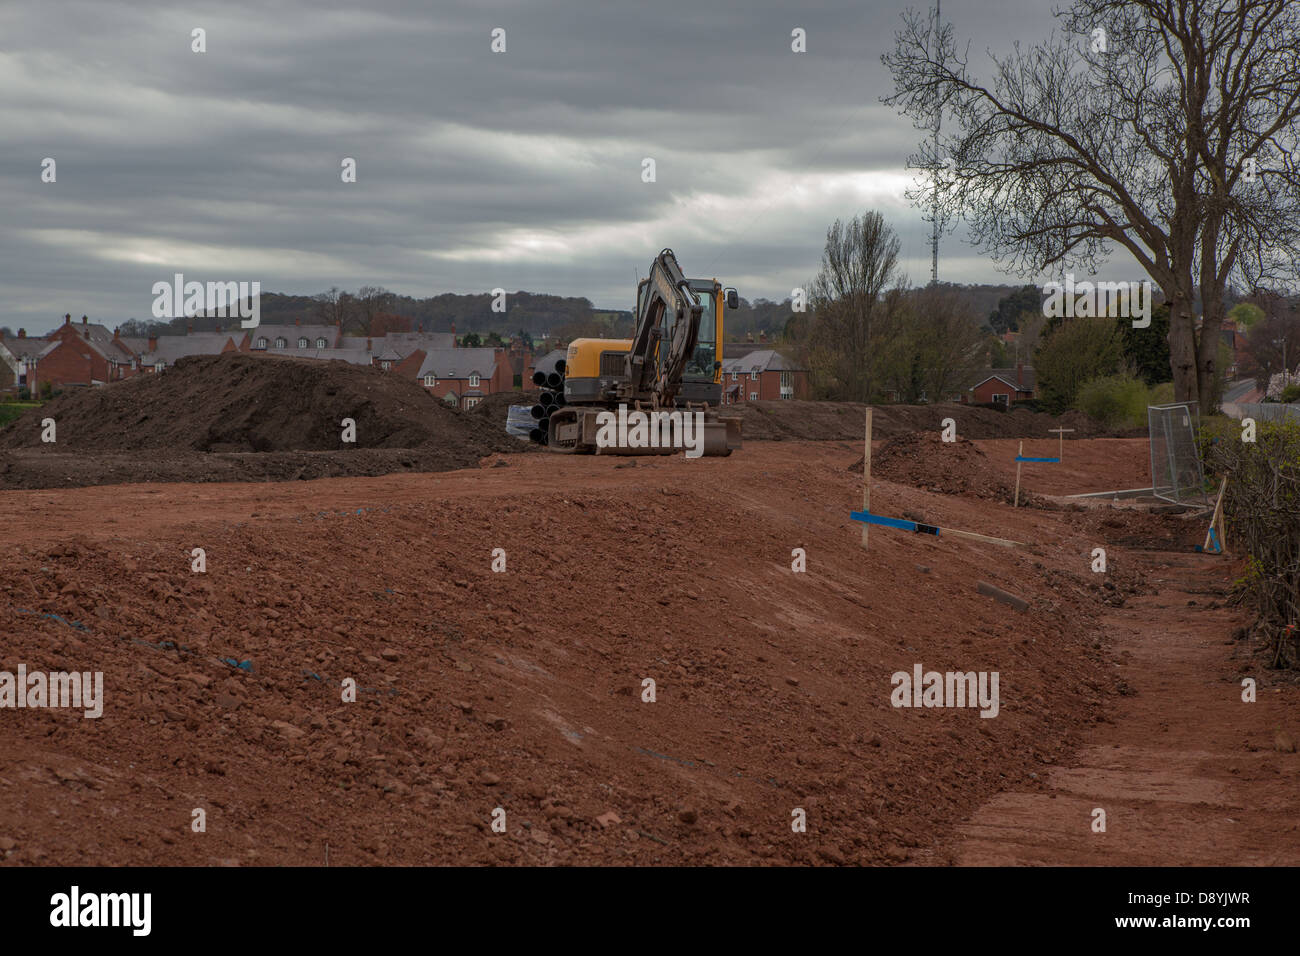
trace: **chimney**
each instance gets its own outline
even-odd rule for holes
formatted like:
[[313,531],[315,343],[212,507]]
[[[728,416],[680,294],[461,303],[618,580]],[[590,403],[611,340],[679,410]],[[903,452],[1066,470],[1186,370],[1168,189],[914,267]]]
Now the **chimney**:
[[451,334],[455,335],[456,331],[454,320],[450,324],[450,328]]
[[301,319],[299,318],[295,318],[295,326],[301,326]]
[[157,350],[157,338],[155,333],[151,333],[148,338],[148,351],[152,353]]
[[83,314],[82,319],[82,325],[86,325],[88,321],[88,316]]
[[115,327],[114,330],[113,337],[115,341],[120,339],[120,327]]
[[16,336],[20,339],[24,339],[27,337],[25,328],[19,328]]
[[1024,367],[1023,363],[1019,363],[1017,366],[1016,384],[1019,389],[1023,384],[1023,373]]
[[69,314],[65,314],[65,325],[71,324],[70,323],[70,312]]
[[367,345],[366,346],[368,352],[372,351],[372,339],[368,337],[366,341]]

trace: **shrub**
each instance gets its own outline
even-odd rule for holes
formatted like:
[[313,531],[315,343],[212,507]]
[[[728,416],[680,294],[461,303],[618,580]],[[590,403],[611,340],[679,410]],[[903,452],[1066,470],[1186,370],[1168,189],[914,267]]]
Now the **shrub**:
[[1300,422],[1288,419],[1257,422],[1256,442],[1241,442],[1239,422],[1215,422],[1201,432],[1208,470],[1229,476],[1223,503],[1231,551],[1248,557],[1247,572],[1235,585],[1242,595],[1255,603],[1258,627],[1263,631],[1275,666],[1295,667],[1300,664],[1300,653],[1295,634],[1285,629],[1300,620]]
[[1151,389],[1149,401],[1150,405],[1165,405],[1175,403],[1175,390],[1172,382],[1165,382],[1157,385]]
[[1293,403],[1300,399],[1300,384],[1292,383],[1283,388],[1280,398],[1281,403]]
[[1111,375],[1092,379],[1082,384],[1075,402],[1075,407],[1108,428],[1124,428],[1137,427],[1146,423],[1150,394],[1146,386],[1140,379],[1127,375]]

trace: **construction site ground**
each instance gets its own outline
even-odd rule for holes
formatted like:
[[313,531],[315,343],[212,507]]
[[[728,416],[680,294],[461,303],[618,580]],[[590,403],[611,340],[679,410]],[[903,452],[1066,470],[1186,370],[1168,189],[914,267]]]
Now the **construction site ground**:
[[[862,507],[861,441],[752,441],[730,458],[617,458],[493,452],[466,469],[270,483],[159,483],[0,491],[0,625],[6,635],[0,669],[103,671],[103,717],[52,710],[6,710],[0,762],[0,858],[11,864],[344,865],[390,864],[1300,864],[1294,681],[1265,662],[1226,590],[1242,569],[1234,557],[1196,554],[1206,522],[1106,500],[1077,504],[1056,496],[1148,485],[1145,439],[1070,439],[1062,463],[1023,466],[1028,506],[940,489],[952,459],[938,441],[921,444],[907,484],[873,473],[871,511],[1016,540],[1018,549],[872,527],[867,551],[849,512]],[[998,671],[1001,710],[893,708],[891,674],[921,665],[928,671]],[[964,458],[1014,483],[1016,438],[976,440]],[[978,593],[983,580],[1029,601],[1023,612]],[[1055,437],[1026,444],[1025,455],[1055,455]],[[1242,703],[1242,677],[1259,681],[1259,702]],[[343,678],[357,681],[357,703],[341,702]],[[1091,570],[1096,547],[1106,548],[1107,572]],[[205,550],[206,573],[191,571],[194,548]],[[806,552],[806,572],[792,571],[793,549]],[[1094,809],[1106,810],[1107,832],[1094,832]],[[206,833],[192,830],[195,809],[206,812]],[[802,808],[808,831],[790,827]]]

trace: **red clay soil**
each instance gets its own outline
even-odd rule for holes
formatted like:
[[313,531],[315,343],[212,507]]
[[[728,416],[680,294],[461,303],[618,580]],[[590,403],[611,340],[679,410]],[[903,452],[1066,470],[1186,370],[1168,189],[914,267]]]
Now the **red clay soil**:
[[[0,756],[0,853],[10,864],[323,864],[330,864],[527,863],[894,863],[952,859],[961,826],[1004,793],[1047,793],[1046,774],[1105,742],[1133,689],[1163,679],[1198,608],[1174,602],[1158,618],[1165,633],[1137,674],[1135,639],[1112,615],[1137,604],[1163,571],[1148,557],[1109,543],[1106,575],[1088,568],[1110,505],[1084,511],[1022,509],[875,480],[871,509],[889,516],[922,509],[936,524],[1022,540],[1017,550],[875,528],[866,552],[848,512],[862,502],[851,443],[755,443],[729,458],[629,460],[539,454],[495,456],[481,470],[275,484],[165,484],[0,493],[0,522],[15,532],[0,547],[0,669],[103,671],[104,717],[49,710],[0,710],[7,744]],[[999,671],[1001,711],[991,720],[972,709],[894,709],[890,675],[919,663],[927,670]],[[1206,744],[1251,766],[1280,713],[1242,707],[1228,724],[1194,721],[1178,702],[1140,718],[1153,739],[1161,722],[1197,724]],[[1231,690],[1237,664],[1222,644],[1194,658],[1199,680]],[[1023,613],[976,593],[982,579],[1020,595],[1031,605]],[[1196,537],[1187,517],[1147,516],[1175,542]],[[1300,840],[1294,828],[1273,834],[1278,858],[1293,859]],[[1205,589],[1221,588],[1233,571],[1223,560],[1207,565]],[[350,676],[359,684],[358,703],[342,703],[338,682]],[[1270,762],[1289,781],[1297,757],[1277,754]],[[191,548],[206,549],[207,573],[191,572]],[[191,832],[192,809],[207,810],[207,833]],[[791,571],[793,548],[807,549],[807,572]],[[491,571],[493,548],[506,549],[507,570]],[[1294,706],[1296,689],[1284,684],[1273,699]],[[807,812],[807,833],[791,832],[796,809]],[[656,702],[642,702],[644,679],[656,681]],[[491,830],[495,809],[505,810],[506,833]],[[1240,622],[1235,611],[1212,620],[1223,629]]]
[[[1022,463],[1022,486],[1047,495],[1070,495],[1151,487],[1148,438],[1110,438],[1091,440],[1076,445],[1068,438],[1062,445],[1055,434],[1023,440],[1024,457],[1062,457],[1060,463]],[[1015,439],[977,441],[991,467],[1001,474],[1003,480],[1014,484],[1020,441]]]
[[[1185,553],[1155,552],[1134,555],[1148,565],[1154,589],[1103,615],[1103,625],[1119,654],[1116,670],[1128,689],[1104,720],[1084,736],[1084,747],[1071,759],[1048,768],[1035,781],[1010,788],[980,809],[960,830],[954,848],[934,854],[929,861],[974,865],[1293,866],[1300,862],[1296,793],[1300,778],[1295,749],[1295,681],[1265,667],[1257,646],[1231,638],[1241,614],[1221,602],[1226,559]],[[1257,702],[1244,703],[1242,681],[1249,676],[1260,682]],[[1093,830],[1098,808],[1106,813],[1104,833]]]

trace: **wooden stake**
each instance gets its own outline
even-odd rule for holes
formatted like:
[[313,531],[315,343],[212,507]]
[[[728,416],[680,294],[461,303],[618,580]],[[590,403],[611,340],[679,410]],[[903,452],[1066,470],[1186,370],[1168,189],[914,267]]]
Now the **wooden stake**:
[[1049,432],[1056,433],[1058,434],[1058,459],[1063,459],[1063,434],[1067,432],[1073,433],[1075,429],[1057,428],[1055,429],[1049,429]]
[[[865,413],[865,444],[864,451],[863,511],[870,513],[870,483],[872,448],[872,407],[867,407]],[[862,529],[862,545],[863,549],[868,549],[868,525],[864,523]]]
[[[1013,507],[1018,507],[1018,503],[1021,480],[1021,473],[1022,463],[1017,461],[1017,473],[1015,491],[1015,501]],[[1023,457],[1023,439],[1019,444],[1018,458]]]
[[1209,552],[1214,535],[1217,533],[1220,551],[1226,553],[1226,544],[1224,538],[1222,523],[1222,507],[1227,480],[1226,474],[1222,479],[1215,505],[1211,515],[1211,522],[1202,548],[1203,552]]
[[940,530],[940,536],[954,536],[998,545],[1006,547],[1018,547],[1022,546],[1020,542],[976,533],[945,528]]

